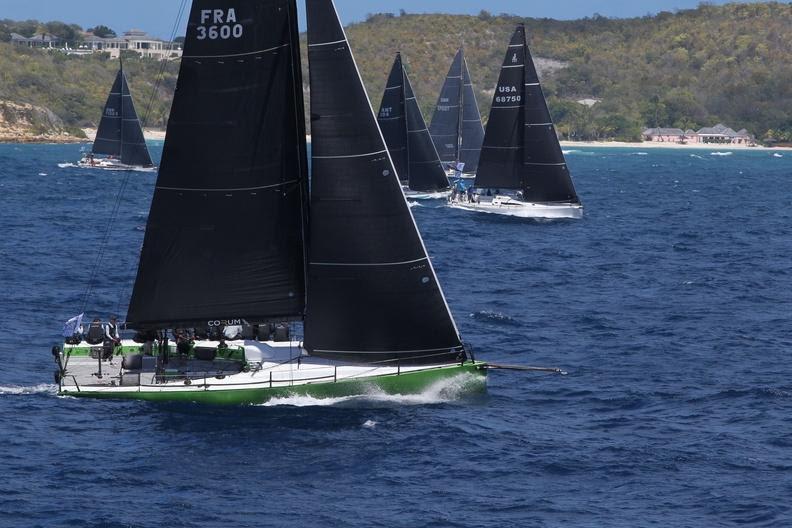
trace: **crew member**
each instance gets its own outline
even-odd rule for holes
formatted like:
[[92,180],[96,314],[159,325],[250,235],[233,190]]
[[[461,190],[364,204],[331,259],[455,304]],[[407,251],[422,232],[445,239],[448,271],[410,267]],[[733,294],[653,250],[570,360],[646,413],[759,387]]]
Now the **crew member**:
[[104,330],[101,322],[98,318],[94,318],[90,324],[87,332],[85,336],[86,342],[90,344],[95,345],[101,344],[104,340]]

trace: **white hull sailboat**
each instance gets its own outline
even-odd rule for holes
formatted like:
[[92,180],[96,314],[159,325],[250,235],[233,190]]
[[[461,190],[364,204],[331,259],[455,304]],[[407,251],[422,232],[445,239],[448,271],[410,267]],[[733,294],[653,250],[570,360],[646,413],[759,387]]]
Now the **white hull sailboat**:
[[550,219],[580,219],[583,215],[583,208],[580,204],[558,203],[560,204],[526,202],[506,195],[485,196],[475,195],[471,198],[459,198],[449,202],[450,207],[470,211],[502,215],[523,218]]
[[[296,0],[194,0],[159,172],[125,325],[138,333],[136,340],[104,340],[96,320],[88,332],[92,346],[72,335],[67,345],[53,347],[60,393],[72,396],[250,405],[293,394],[323,398],[379,391],[395,394],[415,394],[449,378],[471,379],[474,391],[483,389],[487,365],[474,359],[462,341],[396,173],[332,0],[306,0],[311,98],[312,142],[311,185],[309,191],[301,63]],[[240,325],[252,339],[226,341],[208,330]],[[301,321],[303,338],[291,339],[285,329]],[[214,30],[205,29],[209,7]],[[273,335],[262,329],[281,321]]]
[[451,207],[470,211],[524,218],[568,219],[582,219],[583,209],[574,187],[540,84],[532,58],[527,46],[524,25],[519,25],[512,36],[501,71],[495,93],[476,175],[471,189],[466,182],[458,181],[449,201]]

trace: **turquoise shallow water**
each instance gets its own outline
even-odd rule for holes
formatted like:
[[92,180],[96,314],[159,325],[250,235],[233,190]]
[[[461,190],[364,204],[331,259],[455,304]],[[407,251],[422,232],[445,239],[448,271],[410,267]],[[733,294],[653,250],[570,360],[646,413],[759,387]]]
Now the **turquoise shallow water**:
[[[0,468],[0,527],[89,527],[318,526],[457,527],[552,526],[792,526],[789,497],[792,492],[792,318],[792,154],[745,150],[718,157],[707,151],[578,148],[567,155],[586,213],[582,221],[527,222],[446,209],[439,204],[423,204],[413,209],[464,338],[474,345],[479,359],[561,367],[568,376],[491,372],[487,397],[466,398],[451,384],[411,398],[377,396],[326,402],[294,399],[263,407],[221,408],[129,402],[79,401],[54,396],[49,350],[64,320],[76,312],[124,174],[61,169],[56,164],[77,159],[80,146],[0,146],[0,330]],[[123,308],[141,240],[155,175],[139,173],[131,177],[90,307],[101,315]]]

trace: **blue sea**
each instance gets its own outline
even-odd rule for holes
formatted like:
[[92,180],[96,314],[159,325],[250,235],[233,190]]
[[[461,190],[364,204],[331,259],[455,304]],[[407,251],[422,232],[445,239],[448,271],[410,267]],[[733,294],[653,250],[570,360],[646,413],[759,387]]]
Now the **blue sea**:
[[[451,383],[412,397],[371,396],[324,401],[293,397],[264,406],[226,408],[57,398],[50,347],[58,341],[63,321],[78,313],[99,251],[105,250],[87,316],[124,312],[156,175],[97,172],[57,166],[78,159],[82,145],[0,145],[0,527],[177,528],[182,527],[645,527],[792,526],[792,152],[778,157],[767,151],[657,150],[578,148],[567,155],[586,213],[581,221],[523,221],[449,209],[427,201],[413,209],[464,339],[475,347],[477,358],[494,362],[563,368],[568,375],[491,371],[487,395],[470,396]],[[122,201],[115,200],[126,180]]]

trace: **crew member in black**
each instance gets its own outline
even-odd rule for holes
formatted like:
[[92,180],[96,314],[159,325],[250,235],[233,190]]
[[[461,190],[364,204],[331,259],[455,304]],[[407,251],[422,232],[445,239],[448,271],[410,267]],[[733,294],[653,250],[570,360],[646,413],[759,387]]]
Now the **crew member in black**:
[[93,345],[97,345],[103,343],[104,339],[104,330],[101,322],[98,318],[94,318],[94,319],[90,324],[87,332],[85,338],[86,342]]
[[112,359],[115,348],[121,345],[121,340],[117,324],[117,320],[115,316],[111,316],[109,322],[104,328],[104,344],[103,359]]

